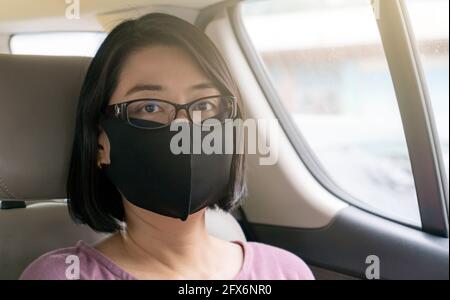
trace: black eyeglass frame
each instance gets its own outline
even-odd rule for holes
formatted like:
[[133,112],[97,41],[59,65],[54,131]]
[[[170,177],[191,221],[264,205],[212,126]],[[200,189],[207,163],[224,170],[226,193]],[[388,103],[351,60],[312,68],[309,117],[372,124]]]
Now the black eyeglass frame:
[[[206,100],[212,98],[222,98],[227,100],[231,102],[232,106],[232,111],[230,115],[229,119],[235,119],[238,113],[236,97],[231,95],[214,95],[212,96],[208,96],[196,99],[188,103],[182,104],[178,104],[167,100],[155,98],[145,98],[135,99],[115,104],[109,105],[105,108],[104,115],[108,117],[112,117],[117,118],[121,120],[127,121],[128,125],[142,129],[158,129],[163,128],[169,126],[172,121],[175,120],[177,115],[179,111],[184,109],[187,113],[188,120],[193,123],[189,108],[200,101]],[[162,126],[153,128],[140,127],[130,122],[127,112],[127,107],[131,104],[140,101],[157,101],[167,103],[175,108],[175,113],[173,117],[173,120]],[[202,121],[203,122],[212,118],[209,118]]]

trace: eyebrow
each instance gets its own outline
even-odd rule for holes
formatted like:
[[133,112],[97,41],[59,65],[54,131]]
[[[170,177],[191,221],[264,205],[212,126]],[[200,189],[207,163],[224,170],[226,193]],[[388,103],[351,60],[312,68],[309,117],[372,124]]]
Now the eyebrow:
[[[126,92],[125,96],[141,91],[160,91],[164,90],[164,87],[160,85],[150,84],[137,84]],[[190,87],[191,90],[196,90],[207,89],[216,88],[216,86],[211,82],[203,82],[198,84],[197,84]]]
[[160,85],[148,84],[138,84],[133,87],[126,92],[125,96],[141,91],[162,91],[163,89],[164,88]]
[[206,89],[216,88],[216,87],[213,83],[208,81],[209,82],[205,82],[194,85],[190,88],[193,90]]

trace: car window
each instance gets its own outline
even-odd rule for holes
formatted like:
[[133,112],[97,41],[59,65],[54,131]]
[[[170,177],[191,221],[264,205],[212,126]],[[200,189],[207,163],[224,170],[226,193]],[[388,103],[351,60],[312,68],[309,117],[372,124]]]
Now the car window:
[[433,109],[438,133],[443,153],[444,162],[448,183],[449,161],[449,0],[406,0],[406,5],[417,44]]
[[93,57],[106,36],[106,33],[100,32],[48,32],[44,33],[34,33],[16,34],[11,37],[10,42],[10,50],[12,54],[45,55],[68,56],[84,56]]
[[243,22],[254,48],[262,61],[283,106],[332,181],[358,201],[349,200],[369,210],[396,220],[416,226],[421,226],[420,216],[412,171],[408,151],[394,89],[376,21],[377,13],[370,0],[351,0],[329,1],[311,0],[301,1],[284,0],[280,1],[266,1],[244,2],[242,6]]

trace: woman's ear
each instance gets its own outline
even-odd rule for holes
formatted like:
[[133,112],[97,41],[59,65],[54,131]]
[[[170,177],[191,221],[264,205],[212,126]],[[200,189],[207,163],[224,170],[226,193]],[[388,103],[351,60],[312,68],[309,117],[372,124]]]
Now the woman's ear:
[[100,165],[108,165],[111,163],[110,160],[110,145],[109,140],[105,132],[101,127],[100,129],[100,133],[98,139],[98,156],[97,164]]

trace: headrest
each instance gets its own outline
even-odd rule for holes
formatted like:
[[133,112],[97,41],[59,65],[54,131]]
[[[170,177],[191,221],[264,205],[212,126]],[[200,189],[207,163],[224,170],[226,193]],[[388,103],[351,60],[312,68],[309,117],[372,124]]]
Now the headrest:
[[76,108],[79,94],[84,76],[91,59],[84,57],[60,57],[9,55],[0,55],[0,200],[16,199],[23,200],[66,199],[66,183],[74,133]]

